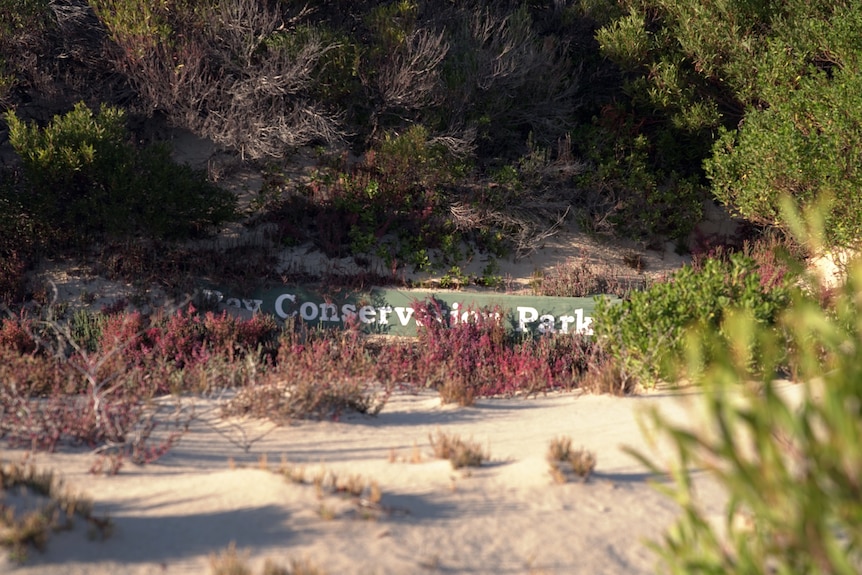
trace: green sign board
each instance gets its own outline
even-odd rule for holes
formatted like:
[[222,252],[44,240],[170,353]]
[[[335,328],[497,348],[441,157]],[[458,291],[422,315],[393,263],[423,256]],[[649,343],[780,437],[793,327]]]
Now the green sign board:
[[[513,332],[539,334],[562,333],[577,333],[592,334],[591,322],[596,299],[590,297],[573,298],[525,296],[475,292],[446,292],[373,288],[362,291],[317,291],[306,288],[282,286],[278,288],[258,291],[250,298],[235,297],[220,290],[203,290],[205,301],[222,309],[239,309],[254,313],[268,313],[281,320],[292,320],[319,327],[342,327],[346,324],[355,323],[369,333],[400,335],[415,335],[423,317],[453,325],[462,322],[492,319],[503,322]],[[430,317],[422,313],[422,309],[430,311]]]

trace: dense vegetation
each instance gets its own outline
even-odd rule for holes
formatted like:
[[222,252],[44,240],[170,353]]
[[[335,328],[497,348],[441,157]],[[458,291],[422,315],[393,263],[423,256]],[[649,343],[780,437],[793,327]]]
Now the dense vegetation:
[[[34,295],[24,275],[43,255],[95,257],[99,272],[145,283],[155,275],[177,288],[200,274],[258,282],[268,254],[236,246],[217,256],[189,242],[235,220],[267,224],[273,245],[311,241],[331,256],[381,257],[394,272],[403,267],[453,269],[476,249],[493,254],[530,252],[559,219],[573,216],[590,231],[692,247],[690,235],[706,200],[723,204],[774,239],[800,230],[799,210],[817,206],[821,245],[799,242],[809,252],[855,244],[862,233],[862,105],[862,3],[848,1],[768,0],[503,0],[462,3],[439,0],[323,0],[312,5],[291,0],[0,0],[0,303],[4,312]],[[511,339],[496,325],[427,326],[417,346],[400,346],[380,361],[372,343],[352,333],[326,334],[280,329],[263,317],[245,321],[185,311],[147,317],[115,308],[56,321],[56,307],[0,317],[0,438],[47,449],[64,442],[93,444],[109,468],[156,459],[182,432],[150,441],[159,407],[144,408],[167,393],[239,389],[224,413],[276,417],[337,416],[344,408],[375,413],[398,384],[435,387],[444,400],[470,405],[476,397],[582,387],[623,393],[675,373],[673,358],[689,352],[686,376],[707,386],[708,411],[717,428],[699,435],[654,418],[674,441],[680,458],[673,488],[685,515],[660,546],[668,570],[679,572],[858,572],[860,563],[859,271],[841,292],[819,294],[790,264],[753,242],[737,253],[720,249],[617,306],[601,305],[595,318],[596,338]],[[176,164],[151,124],[182,127],[213,142],[265,173],[265,186],[247,214],[207,173]],[[712,471],[733,496],[725,535],[718,535],[694,502],[686,469],[692,462]],[[775,373],[822,381],[822,389],[807,387],[797,414],[773,389]],[[610,284],[576,266],[548,278],[556,293],[567,294]],[[286,171],[300,149],[312,150],[318,164],[309,180],[298,184]],[[752,438],[754,455],[739,450],[737,432]],[[309,376],[329,365],[324,384]],[[754,529],[737,527],[735,516],[751,521]]]
[[[696,407],[705,417],[689,422],[672,421],[654,410],[649,415],[650,428],[670,446],[671,457],[658,459],[643,453],[631,452],[655,472],[665,473],[673,480],[660,487],[680,505],[680,518],[653,545],[661,559],[661,573],[778,573],[857,574],[862,567],[862,513],[859,470],[862,465],[862,423],[859,400],[862,395],[860,300],[862,293],[862,263],[858,259],[849,268],[845,284],[831,292],[826,303],[815,298],[817,279],[803,277],[790,305],[767,323],[749,306],[731,307],[718,322],[705,322],[687,332],[684,352],[673,361],[675,377],[684,377],[703,388]],[[696,491],[690,469],[706,471],[729,495],[724,517],[710,517]],[[812,231],[822,230],[825,213],[806,218],[814,226],[795,226],[816,249],[819,243]],[[799,384],[790,389],[779,380],[780,374],[790,374]],[[789,221],[801,219],[789,208],[782,213]]]
[[[0,293],[6,301],[21,297],[20,272],[74,221],[78,245],[131,234],[160,238],[198,233],[230,216],[230,205],[195,175],[166,165],[169,157],[144,146],[151,138],[139,129],[151,118],[188,129],[249,160],[262,161],[276,177],[300,146],[317,146],[322,155],[318,179],[298,194],[277,177],[270,178],[264,217],[278,224],[280,242],[312,239],[329,253],[380,255],[392,266],[456,265],[464,246],[494,253],[531,250],[531,241],[571,207],[586,227],[651,241],[676,238],[684,246],[705,200],[716,199],[755,224],[786,230],[776,199],[786,193],[804,206],[829,197],[828,240],[835,245],[854,241],[862,225],[857,164],[862,132],[856,99],[862,43],[862,9],[856,3],[746,0],[709,3],[610,0],[453,3],[421,0],[304,3],[289,1],[226,0],[151,2],[144,0],[1,0],[0,8],[0,99],[9,141],[25,163],[4,164]],[[84,113],[81,102],[106,122],[125,122],[129,129],[67,150],[57,130]],[[174,221],[138,210],[155,202],[172,206]],[[345,150],[364,159],[360,162],[322,160],[329,152]],[[165,190],[163,182],[179,176],[184,184]],[[129,171],[147,175],[130,187]],[[48,144],[51,129],[60,139]]]

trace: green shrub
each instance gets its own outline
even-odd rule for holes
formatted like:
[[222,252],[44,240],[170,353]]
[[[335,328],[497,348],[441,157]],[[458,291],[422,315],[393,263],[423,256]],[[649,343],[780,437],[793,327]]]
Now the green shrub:
[[[168,19],[170,11],[168,3],[131,0],[88,0],[90,5],[100,20],[111,33],[114,40],[119,43],[125,37],[135,37],[142,45],[153,46],[158,43],[168,41],[172,32]],[[183,2],[174,2],[174,9],[178,8],[182,11],[188,10]],[[143,56],[139,51],[138,56]]]
[[207,228],[234,217],[235,201],[233,195],[207,182],[203,173],[172,162],[166,148],[157,146],[139,150],[129,143],[122,110],[102,105],[100,113],[94,114],[81,102],[69,113],[56,117],[44,128],[23,122],[11,110],[5,116],[10,128],[10,142],[23,161],[26,193],[19,195],[23,207],[52,231],[53,239],[62,243],[81,244],[104,237],[128,237],[140,232],[159,238],[176,239],[199,235]]
[[499,253],[505,244],[496,222],[472,221],[464,227],[453,221],[451,206],[456,200],[452,191],[461,184],[467,166],[433,141],[425,127],[415,125],[400,134],[386,132],[375,148],[366,152],[364,161],[350,166],[324,167],[317,172],[309,183],[305,195],[285,194],[280,204],[270,215],[287,234],[301,235],[313,218],[316,243],[330,256],[350,254],[381,257],[390,269],[397,269],[405,265],[424,270],[433,265],[450,266],[463,262],[462,244]]
[[543,145],[551,145],[572,127],[572,110],[578,108],[583,97],[579,88],[580,72],[575,63],[583,54],[570,55],[564,40],[552,33],[544,32],[535,20],[527,3],[455,3],[453,9],[439,11],[438,24],[444,27],[448,50],[439,70],[445,90],[442,105],[435,108],[427,121],[434,117],[445,130],[460,125],[470,126],[475,132],[475,143],[480,154],[487,157],[511,157],[513,151],[521,151],[530,136]]
[[[649,418],[662,440],[669,440],[674,455],[669,466],[661,465],[642,454],[634,454],[657,473],[670,473],[673,481],[662,489],[682,507],[678,521],[654,546],[661,558],[664,573],[752,573],[859,574],[862,570],[862,474],[862,326],[859,305],[862,300],[862,262],[857,262],[831,308],[824,310],[813,300],[799,298],[782,316],[779,322],[791,341],[789,358],[785,339],[763,323],[750,310],[728,315],[719,330],[714,326],[692,333],[688,349],[688,373],[703,384],[704,426],[673,424],[654,411]],[[716,521],[709,517],[698,500],[690,473],[692,469],[708,472],[730,497],[725,517]],[[783,390],[774,380],[775,369],[789,359],[802,383],[797,389]],[[741,350],[755,345],[762,350],[757,378]]]
[[826,240],[829,245],[848,244],[858,239],[862,233],[862,111],[858,103],[858,96],[862,87],[862,76],[857,72],[840,70],[831,77],[824,73],[800,79],[798,86],[787,99],[765,110],[748,112],[744,125],[738,131],[725,133],[715,146],[712,160],[707,162],[707,171],[713,182],[713,191],[719,200],[734,207],[747,219],[763,224],[776,225],[788,232],[788,223],[779,212],[778,197],[789,194],[804,207],[813,205],[820,198],[831,197],[825,222]]
[[[788,192],[804,205],[827,192],[834,200],[828,223],[830,244],[853,242],[862,230],[862,203],[858,170],[862,120],[857,103],[860,84],[862,10],[857,3],[825,2],[692,2],[685,0],[647,0],[625,4],[627,9],[595,34],[602,53],[622,69],[623,106],[615,103],[604,109],[629,108],[635,111],[627,128],[648,136],[651,149],[645,169],[661,187],[661,172],[696,176],[702,186],[704,174],[712,178],[713,195],[756,223],[788,227],[778,212],[777,197]],[[627,140],[626,133],[610,130],[615,142]],[[631,180],[599,177],[600,184]],[[623,171],[630,164],[620,161]],[[706,172],[700,169],[706,159]]]
[[359,70],[361,51],[359,45],[347,34],[339,30],[329,28],[325,23],[302,24],[288,30],[279,30],[268,37],[263,42],[267,50],[283,53],[292,58],[299,57],[307,46],[319,41],[326,47],[316,64],[314,78],[309,89],[314,99],[333,105],[337,103],[346,107],[352,104],[351,97],[360,91]]
[[[676,131],[665,129],[651,134],[638,132],[635,114],[620,118],[611,116],[595,119],[594,125],[582,131],[582,139],[579,148],[592,167],[577,178],[577,183],[582,190],[581,199],[588,216],[587,227],[599,231],[613,230],[617,234],[634,239],[649,240],[659,237],[678,239],[685,239],[701,219],[703,202],[708,197],[708,189],[702,184],[700,174],[682,166],[698,165],[697,144]],[[687,154],[680,153],[680,143],[687,139]]]
[[609,353],[620,362],[627,375],[641,380],[647,384],[653,384],[664,375],[668,360],[678,356],[682,351],[684,329],[692,324],[721,325],[725,309],[735,306],[750,311],[760,324],[766,326],[773,325],[779,314],[787,305],[792,291],[788,280],[765,288],[755,260],[741,253],[734,253],[726,261],[717,258],[707,259],[700,268],[686,267],[675,273],[668,281],[653,284],[645,291],[632,293],[629,299],[616,306],[603,299],[598,301],[593,324],[596,336],[604,342]]

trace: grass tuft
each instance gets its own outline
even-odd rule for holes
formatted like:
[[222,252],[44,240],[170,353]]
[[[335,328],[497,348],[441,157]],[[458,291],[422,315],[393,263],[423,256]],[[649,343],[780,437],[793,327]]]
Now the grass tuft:
[[478,467],[491,456],[479,444],[472,441],[464,441],[459,435],[447,434],[439,430],[434,434],[429,434],[429,438],[435,457],[442,459],[448,459],[454,469],[466,467]]
[[[210,556],[210,575],[253,575],[253,571],[248,565],[249,553],[246,551],[241,553],[237,550],[235,542],[231,542],[229,546],[221,552]],[[289,567],[282,566],[267,558],[261,571],[261,575],[326,575],[326,572],[307,559],[290,561]]]
[[[74,517],[82,519],[90,526],[90,535],[100,538],[110,536],[112,525],[110,519],[94,516],[92,510],[92,502],[67,490],[51,471],[40,471],[33,465],[0,463],[0,547],[6,547],[13,562],[22,562],[26,560],[29,548],[44,550],[52,532],[71,528]],[[28,510],[22,513],[17,512],[14,505],[6,502],[7,494],[32,498],[36,504],[27,504]]]
[[546,457],[549,464],[551,476],[558,483],[567,483],[569,474],[579,477],[581,481],[586,482],[594,470],[597,460],[594,453],[583,448],[573,449],[571,437],[561,436],[551,440]]

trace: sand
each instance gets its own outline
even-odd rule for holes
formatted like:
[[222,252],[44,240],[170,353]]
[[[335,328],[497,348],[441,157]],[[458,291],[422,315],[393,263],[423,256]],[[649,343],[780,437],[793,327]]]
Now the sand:
[[[384,574],[417,573],[655,573],[656,558],[645,542],[658,537],[678,513],[675,504],[652,487],[650,473],[620,447],[629,446],[652,454],[636,423],[643,410],[654,407],[678,422],[693,419],[696,393],[654,392],[625,398],[566,393],[529,398],[485,399],[468,408],[442,405],[436,393],[430,392],[396,394],[378,416],[348,415],[337,421],[305,421],[283,427],[257,421],[226,421],[218,418],[212,403],[198,401],[194,421],[177,446],[156,463],[144,466],[126,464],[117,476],[91,475],[92,452],[71,450],[31,456],[31,462],[58,471],[70,488],[95,500],[95,514],[111,516],[114,533],[105,541],[88,540],[86,525],[52,535],[45,552],[33,552],[21,567],[0,559],[0,571],[24,574],[209,573],[209,558],[234,543],[257,571],[267,557],[286,566],[291,559],[308,559],[329,573]],[[545,457],[551,439],[565,435],[597,456],[596,472],[585,482],[573,479],[562,485],[552,479]],[[491,456],[481,467],[454,470],[448,461],[434,458],[428,434],[453,433],[480,443]],[[356,475],[378,484],[383,496],[376,505],[339,494],[320,494],[310,480],[321,469],[341,477]],[[695,472],[707,511],[719,518],[723,496],[711,480]],[[290,469],[304,469],[307,484],[293,482],[277,472],[285,463]],[[6,449],[1,456],[7,461],[18,461],[25,453]]]

